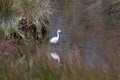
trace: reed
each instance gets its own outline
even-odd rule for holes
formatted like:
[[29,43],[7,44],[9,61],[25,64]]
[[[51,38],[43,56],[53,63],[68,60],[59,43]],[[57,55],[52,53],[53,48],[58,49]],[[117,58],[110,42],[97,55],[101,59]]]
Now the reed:
[[[10,80],[24,80],[22,79],[31,80],[35,80],[39,79],[46,80],[107,80],[105,79],[114,80],[119,80],[117,72],[114,67],[110,66],[107,69],[103,67],[94,66],[94,68],[86,67],[85,67],[81,57],[81,54],[79,50],[75,45],[72,50],[71,48],[67,46],[63,49],[65,49],[65,51],[59,51],[58,53],[60,57],[61,61],[61,66],[49,56],[50,48],[50,47],[48,44],[44,45],[37,45],[36,47],[36,43],[31,42],[31,44],[28,43],[30,42],[25,42],[25,44],[24,48],[21,49],[18,47],[19,48],[17,52],[14,53],[17,53],[15,57],[15,55],[11,56],[5,60],[1,62],[0,63],[0,71],[1,69],[0,75],[0,79],[5,80],[5,79]],[[18,55],[21,54],[21,56]],[[64,57],[63,55],[64,53]]]

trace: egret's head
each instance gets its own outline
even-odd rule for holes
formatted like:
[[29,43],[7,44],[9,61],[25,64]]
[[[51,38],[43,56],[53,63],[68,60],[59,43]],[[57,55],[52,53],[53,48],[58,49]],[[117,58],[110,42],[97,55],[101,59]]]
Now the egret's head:
[[63,32],[60,30],[56,31],[59,32]]

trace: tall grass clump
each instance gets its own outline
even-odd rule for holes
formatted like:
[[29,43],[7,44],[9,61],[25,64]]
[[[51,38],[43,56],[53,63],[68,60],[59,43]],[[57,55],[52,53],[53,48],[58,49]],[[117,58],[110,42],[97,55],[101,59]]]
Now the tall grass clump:
[[53,10],[52,4],[50,0],[14,0],[14,2],[13,7],[16,12],[17,10],[19,14],[20,13],[22,15],[27,15],[25,16],[33,15],[31,16],[41,17],[39,16],[44,17],[44,16],[48,17],[53,14],[54,8]]
[[[49,28],[48,30],[49,23],[49,19],[51,15],[52,17],[54,10],[54,9],[52,5],[53,5],[51,1],[49,0],[1,0],[0,3],[1,4],[0,7],[0,12],[1,16],[3,19],[1,20],[1,24],[0,24],[4,29],[2,30],[6,33],[7,32],[7,34],[15,33],[11,31],[13,31],[18,32],[16,33],[20,35],[18,36],[21,36],[21,34],[18,30],[16,31],[16,27],[20,27],[19,22],[19,20],[25,18],[26,20],[26,22],[25,23],[20,26],[22,26],[21,29],[25,24],[27,25],[26,28],[31,26],[34,25],[35,25],[35,27],[37,31],[34,31],[37,32],[39,40],[40,40],[40,39],[44,41],[48,38],[45,37],[48,36]],[[9,33],[8,32],[8,27],[13,29],[10,29]],[[2,25],[3,23],[7,24],[9,25]],[[35,35],[37,33],[33,34]],[[4,30],[7,30],[7,31],[5,31]],[[42,39],[41,37],[42,34]],[[22,23],[22,20],[21,21]]]
[[42,16],[40,17],[44,16],[48,17],[53,14],[54,8],[53,10],[52,4],[50,0],[0,0],[0,16],[2,17],[6,17],[6,18],[12,15],[14,16],[19,15],[17,16],[22,16],[23,14],[28,15],[33,15],[39,17],[37,16]]

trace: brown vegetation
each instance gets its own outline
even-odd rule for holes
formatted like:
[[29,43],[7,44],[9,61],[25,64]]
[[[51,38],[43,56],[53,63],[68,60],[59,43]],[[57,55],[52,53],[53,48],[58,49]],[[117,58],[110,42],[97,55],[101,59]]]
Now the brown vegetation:
[[[64,17],[65,22],[66,26],[62,26],[65,36],[66,43],[60,43],[57,47],[56,49],[52,49],[50,45],[51,44],[46,43],[40,44],[28,40],[24,41],[20,40],[21,41],[9,40],[5,40],[1,39],[0,42],[1,61],[0,64],[0,79],[3,80],[24,80],[22,79],[29,80],[40,80],[38,79],[45,80],[119,80],[120,78],[120,40],[119,15],[120,11],[119,4],[120,0],[67,0],[61,1],[63,0],[57,0],[61,6],[59,6]],[[29,39],[29,33],[36,33],[36,31],[33,27],[31,31],[31,23],[35,23],[31,19],[30,15],[26,15],[28,16],[25,16],[25,24],[27,25],[26,34]],[[60,65],[54,60],[50,57],[50,53],[54,50],[60,57],[62,66]],[[40,20],[39,22],[41,23],[41,21],[47,24],[49,24],[49,23],[46,19],[46,17],[39,17],[39,19],[36,18],[37,16],[36,17],[35,15],[35,19]],[[41,26],[41,33],[44,34],[47,29],[43,28],[42,27],[44,26]],[[32,10],[37,12],[38,8],[37,10]],[[33,5],[31,6],[35,6],[37,5]],[[19,29],[23,28],[23,26]],[[10,56],[8,55],[10,52]],[[30,9],[31,7],[27,8]],[[31,36],[34,37],[35,35]]]

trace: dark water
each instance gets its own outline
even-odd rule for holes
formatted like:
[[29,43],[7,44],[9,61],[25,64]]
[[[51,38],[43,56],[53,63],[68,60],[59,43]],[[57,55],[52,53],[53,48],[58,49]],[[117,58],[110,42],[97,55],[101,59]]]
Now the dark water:
[[[65,45],[70,45],[70,46],[74,44],[78,46],[78,47],[82,53],[82,58],[85,64],[91,66],[96,65],[105,66],[103,65],[113,64],[115,60],[116,63],[117,61],[116,65],[119,65],[118,59],[114,59],[120,57],[117,57],[117,56],[119,52],[118,47],[120,50],[120,46],[117,46],[117,48],[113,48],[117,45],[119,45],[120,41],[120,36],[114,40],[112,38],[110,39],[107,38],[118,36],[116,35],[120,35],[120,28],[115,28],[116,26],[114,25],[110,25],[111,22],[106,18],[104,17],[108,16],[104,14],[104,10],[103,3],[105,1],[99,0],[89,0],[88,2],[83,0],[72,0],[68,1],[66,0],[63,2],[59,0],[58,0],[58,4],[60,4],[57,6],[58,10],[52,18],[51,17],[50,24],[50,28],[51,32],[50,36],[52,36],[56,35],[56,31],[59,29],[61,29],[63,33],[60,36],[60,45],[56,48],[59,50],[63,50],[61,49],[65,47]],[[112,60],[110,56],[113,56],[113,60]],[[114,36],[113,34],[116,32],[116,33]],[[120,25],[116,25],[118,26]],[[116,43],[117,42],[119,43]]]

